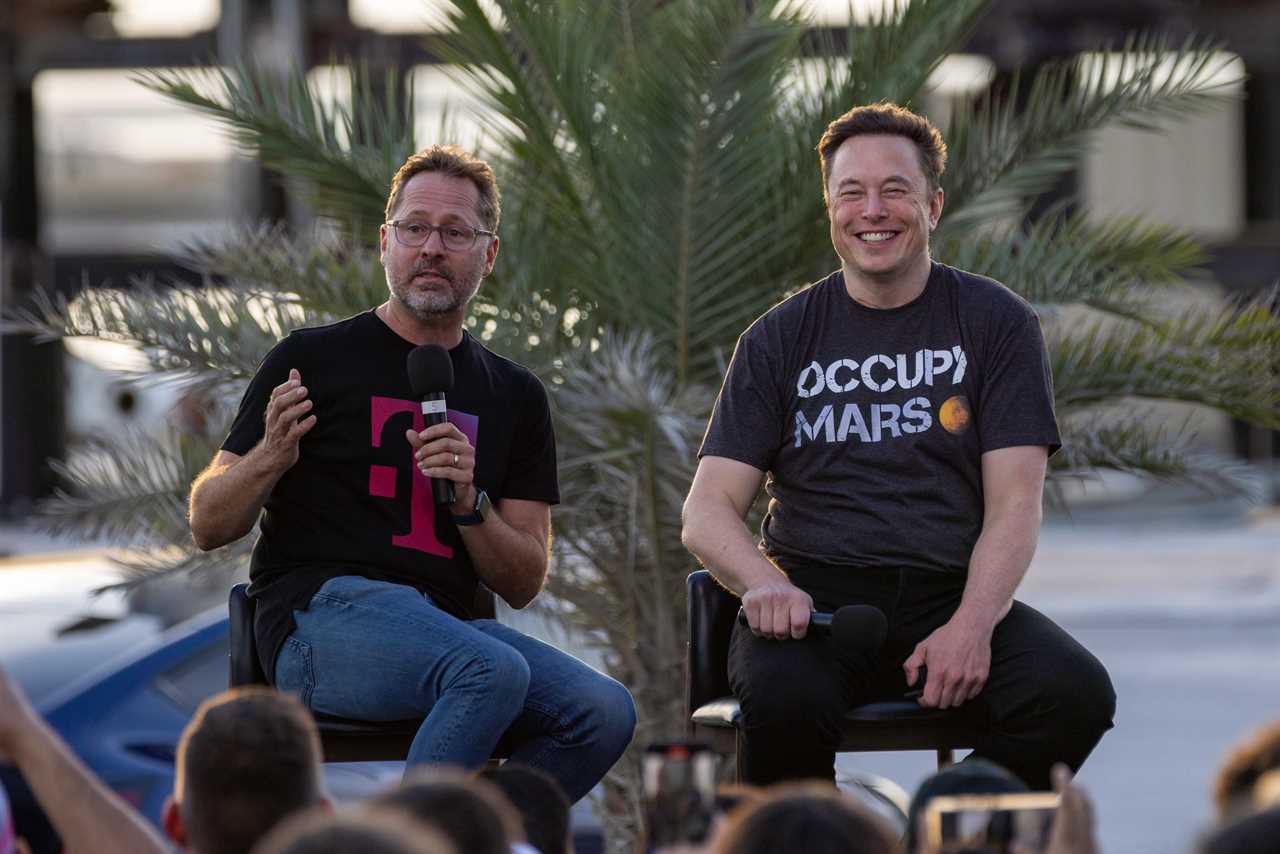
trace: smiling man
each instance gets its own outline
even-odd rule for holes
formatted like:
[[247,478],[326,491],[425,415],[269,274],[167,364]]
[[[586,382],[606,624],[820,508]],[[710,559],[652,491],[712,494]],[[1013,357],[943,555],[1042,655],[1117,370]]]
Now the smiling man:
[[[465,311],[498,255],[499,191],[490,166],[454,146],[436,146],[409,157],[392,181],[379,241],[390,296],[378,307],[331,325],[294,331],[267,355],[247,390],[229,435],[190,493],[190,524],[196,544],[209,550],[246,535],[262,517],[251,569],[257,651],[269,678],[317,712],[371,721],[424,718],[406,761],[476,767],[487,761],[506,732],[513,758],[553,775],[575,800],[586,794],[622,754],[634,730],[635,708],[626,688],[562,652],[473,612],[481,583],[519,609],[538,594],[547,575],[551,504],[558,500],[555,447],[546,391],[532,372],[489,351],[464,329]],[[429,344],[447,348],[454,379],[446,422],[426,427],[406,371],[408,353]],[[457,496],[452,505],[434,503],[430,478],[450,480]]]
[[[852,705],[918,688],[922,706],[963,709],[986,735],[975,753],[1008,767],[1034,788],[1050,789],[1049,769],[1060,760],[1076,770],[1112,723],[1115,695],[1103,665],[1047,618],[1012,597],[1036,549],[1047,459],[1059,446],[1048,361],[1037,317],[1028,304],[997,282],[931,261],[928,241],[943,212],[946,146],[928,120],[894,104],[857,107],[831,123],[818,146],[832,239],[841,269],[772,308],[741,335],[705,437],[684,514],[684,543],[725,586],[741,596],[746,623],[735,626],[729,661],[730,682],[742,705],[743,775],[752,784],[811,777],[830,779],[843,716]],[[880,649],[840,648],[829,637],[807,632],[811,613],[853,604],[874,605],[888,617],[888,636]],[[770,499],[758,546],[743,521],[764,477]]]

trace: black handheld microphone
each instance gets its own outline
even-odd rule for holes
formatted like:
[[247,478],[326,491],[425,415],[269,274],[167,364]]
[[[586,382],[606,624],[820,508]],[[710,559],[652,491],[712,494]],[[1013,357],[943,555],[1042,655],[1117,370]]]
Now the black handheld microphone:
[[[811,612],[809,627],[810,631],[828,633],[837,644],[844,648],[865,650],[872,655],[877,655],[887,636],[888,630],[887,618],[881,610],[873,606],[860,604],[841,607],[833,613]],[[745,613],[739,608],[738,620],[745,625],[747,621]]]
[[[446,393],[452,389],[454,379],[452,362],[446,348],[436,345],[422,345],[411,350],[407,358],[407,372],[412,395],[422,401],[422,410],[427,427],[447,421]],[[455,500],[454,483],[446,478],[432,478],[433,499],[437,505],[453,504]]]

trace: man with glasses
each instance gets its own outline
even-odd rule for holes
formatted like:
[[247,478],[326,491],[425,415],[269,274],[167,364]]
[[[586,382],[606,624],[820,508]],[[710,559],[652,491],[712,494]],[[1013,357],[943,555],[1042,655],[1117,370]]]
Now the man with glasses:
[[[190,524],[198,547],[212,549],[247,534],[262,515],[251,571],[258,653],[269,678],[317,712],[370,721],[424,718],[406,762],[480,766],[491,756],[504,732],[510,758],[548,771],[577,801],[607,772],[630,741],[636,716],[627,689],[558,650],[489,619],[472,619],[480,583],[520,609],[538,594],[547,573],[551,504],[558,501],[554,440],[546,392],[532,372],[487,350],[463,327],[467,306],[497,259],[500,195],[489,165],[452,146],[435,146],[411,156],[394,177],[379,240],[390,298],[374,309],[328,326],[296,330],[267,354],[247,391],[223,448],[191,487]],[[447,348],[454,376],[446,422],[428,427],[409,387],[405,360],[414,347],[429,344]],[[436,505],[430,479],[449,479],[456,490],[453,505]]]

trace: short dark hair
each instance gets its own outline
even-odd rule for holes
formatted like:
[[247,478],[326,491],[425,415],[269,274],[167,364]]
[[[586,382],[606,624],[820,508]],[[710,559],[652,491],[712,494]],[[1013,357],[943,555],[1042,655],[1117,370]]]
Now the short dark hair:
[[969,758],[930,775],[920,786],[910,801],[907,826],[903,843],[903,851],[907,854],[915,854],[920,848],[920,818],[931,799],[939,796],[1005,794],[1027,792],[1029,788],[1026,783],[1002,766],[981,758]]
[[318,732],[310,713],[292,696],[260,685],[227,690],[203,702],[181,735],[176,758],[175,795],[188,837],[196,850],[229,854],[249,851],[282,817],[317,803],[322,799],[321,752]]
[[561,785],[544,771],[517,763],[506,763],[501,766],[486,768],[479,773],[479,778],[493,784],[501,792],[520,815],[527,842],[543,854],[564,854],[571,849],[570,824],[570,803]]
[[380,794],[371,803],[377,807],[399,810],[418,821],[439,829],[459,851],[469,854],[509,854],[511,843],[523,839],[519,816],[498,789],[490,783],[468,777],[455,769],[425,768],[409,774],[400,786]]
[[1218,826],[1203,836],[1196,849],[1199,854],[1253,854],[1257,852],[1274,850],[1275,842],[1280,836],[1280,807],[1274,807]]
[[486,230],[497,231],[501,213],[501,196],[494,173],[489,165],[461,147],[454,145],[434,145],[409,156],[393,177],[385,210],[385,220],[390,221],[400,201],[404,186],[415,175],[425,172],[438,172],[450,177],[463,178],[471,181],[479,192],[478,214]]
[[726,826],[713,845],[711,854],[775,854],[780,851],[803,851],[809,854],[889,854],[895,850],[896,837],[882,820],[848,796],[827,784],[786,784],[769,789],[765,798],[747,804],[730,814]]
[[854,107],[830,123],[816,147],[820,155],[824,200],[828,200],[828,184],[831,162],[841,145],[850,138],[863,135],[888,135],[905,137],[916,145],[921,167],[931,193],[939,189],[947,158],[947,147],[939,130],[926,118],[904,107],[888,102]]
[[363,854],[460,854],[440,831],[430,827],[424,827],[403,814],[364,808],[351,814],[335,815],[316,810],[303,812],[283,821],[265,837],[255,854],[331,854],[335,852],[359,851]]

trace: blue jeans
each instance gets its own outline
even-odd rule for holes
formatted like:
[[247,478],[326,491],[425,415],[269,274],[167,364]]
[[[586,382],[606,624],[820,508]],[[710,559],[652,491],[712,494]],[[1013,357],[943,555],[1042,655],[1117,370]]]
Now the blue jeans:
[[297,628],[285,641],[276,661],[276,687],[296,694],[313,711],[361,720],[386,721],[425,717],[406,758],[407,767],[432,762],[478,768],[491,757],[501,737],[512,748],[508,759],[545,770],[560,782],[572,802],[581,798],[607,773],[631,741],[636,719],[633,699],[621,684],[551,646],[492,620],[462,621],[440,610],[430,598],[408,586],[344,575],[325,582],[305,610],[294,611]]

